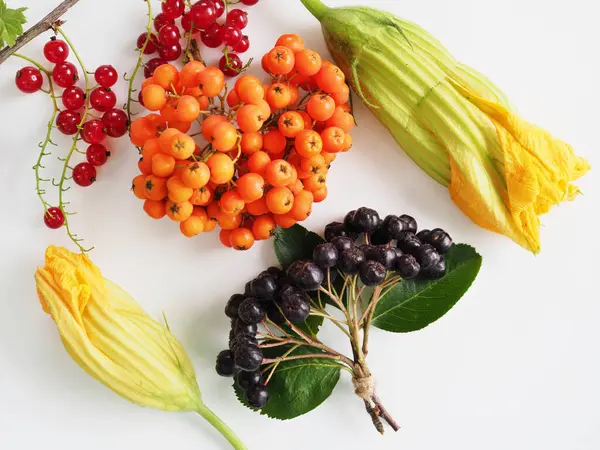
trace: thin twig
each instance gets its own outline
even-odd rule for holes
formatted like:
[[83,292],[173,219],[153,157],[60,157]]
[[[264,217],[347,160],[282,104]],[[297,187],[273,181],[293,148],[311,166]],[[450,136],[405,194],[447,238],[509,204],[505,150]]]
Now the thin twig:
[[274,363],[278,362],[294,360],[315,358],[330,359],[341,361],[342,357],[338,355],[331,354],[327,354],[315,353],[317,354],[312,354],[298,355],[283,357],[271,359],[263,359],[263,364]]
[[393,430],[397,432],[401,428],[398,424],[384,407],[379,398],[375,393],[371,398],[375,405],[378,410],[378,414],[391,426]]
[[141,49],[137,50],[139,51],[138,61],[137,59],[136,65],[129,79],[128,90],[128,98],[126,106],[126,110],[128,117],[128,121],[131,122],[132,116],[131,108],[131,104],[134,99],[132,99],[132,95],[135,91],[133,88],[133,84],[136,78],[138,72],[143,62],[143,58],[144,52],[147,46],[151,39],[151,35],[153,22],[151,0],[146,0],[147,6],[148,12],[147,10],[148,17],[147,28],[146,26],[147,34],[146,39]]

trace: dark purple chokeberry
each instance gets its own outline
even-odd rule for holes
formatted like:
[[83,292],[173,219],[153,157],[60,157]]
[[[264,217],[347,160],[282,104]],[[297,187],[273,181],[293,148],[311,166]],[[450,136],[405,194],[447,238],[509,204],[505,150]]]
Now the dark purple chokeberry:
[[285,317],[283,315],[278,304],[274,302],[268,302],[266,306],[267,317],[273,322],[278,325],[282,325],[282,324],[286,323]]
[[246,371],[255,371],[259,369],[261,365],[263,358],[263,354],[259,347],[254,345],[241,345],[236,348],[234,361],[236,366],[238,366],[241,370]]
[[285,274],[285,273],[281,268],[273,266],[272,266],[268,268],[266,272],[274,276],[278,279],[283,277]]
[[403,278],[408,280],[414,278],[419,275],[420,271],[420,266],[415,257],[411,255],[406,255],[406,254],[399,257],[396,261],[396,270],[399,275]]
[[260,276],[252,281],[251,286],[253,294],[254,295],[259,298],[267,300],[273,300],[275,296],[277,289],[277,278],[273,275],[267,273],[266,275]]
[[249,325],[253,324],[257,324],[263,321],[266,315],[266,312],[264,307],[259,300],[259,299],[251,297],[246,299],[240,304],[238,312],[239,317],[245,324]]
[[422,244],[420,240],[411,232],[406,232],[402,238],[397,241],[397,247],[401,249],[404,253],[415,254],[418,249]]
[[244,295],[249,296],[253,296],[252,283],[253,280],[246,282],[244,289]]
[[374,245],[385,245],[392,241],[393,239],[386,230],[382,227],[379,227],[370,237],[370,242]]
[[439,253],[435,249],[432,245],[428,244],[422,244],[417,250],[414,256],[415,256],[421,267],[421,268],[425,269],[435,264],[439,261],[441,257]]
[[246,334],[236,334],[234,338],[230,342],[230,346],[231,350],[235,351],[238,347],[243,346],[248,346],[252,345],[257,346],[258,342],[256,338]]
[[215,368],[218,375],[225,377],[233,377],[239,372],[239,368],[235,365],[233,352],[230,350],[224,350],[218,354],[216,361],[216,366]]
[[340,256],[338,262],[338,268],[343,272],[347,274],[356,274],[361,263],[365,261],[365,256],[363,252],[358,248],[355,247],[350,249],[343,251]]
[[278,294],[278,298],[279,302],[280,303],[287,298],[288,298],[294,295],[304,295],[304,291],[296,287],[289,284],[284,284],[281,288]]
[[225,309],[225,313],[229,318],[234,319],[238,317],[238,311],[240,304],[244,301],[246,297],[241,294],[235,294],[230,297],[227,303]]
[[315,262],[306,260],[300,260],[295,262],[288,268],[287,273],[294,285],[303,290],[310,291],[318,289],[324,280],[324,273]]
[[444,276],[447,268],[445,258],[441,255],[440,258],[437,262],[425,269],[422,273],[426,278],[435,279],[440,278]]
[[391,240],[396,240],[401,238],[404,231],[406,231],[404,222],[398,217],[394,215],[388,215],[384,220],[382,224],[381,228],[390,239]]
[[338,251],[335,246],[331,243],[324,243],[316,246],[313,252],[313,259],[317,265],[323,269],[328,269],[335,266],[337,264],[338,256]]
[[427,243],[430,241],[428,241],[430,230],[426,229],[423,229],[416,234],[417,238],[423,243]]
[[402,215],[398,218],[404,223],[404,231],[410,232],[413,233],[417,233],[418,226],[417,222],[412,216],[406,215]]
[[396,259],[403,255],[405,253],[402,250],[396,247],[391,247],[394,252],[396,256]]
[[379,245],[373,246],[368,251],[364,253],[367,260],[375,261],[381,264],[388,270],[393,270],[395,264],[396,256],[397,258],[396,252],[392,248],[385,245]]
[[248,403],[251,407],[259,409],[265,407],[269,400],[269,392],[265,386],[257,385],[251,385],[246,391],[246,399]]
[[240,320],[238,320],[235,325],[235,330],[236,334],[244,334],[248,335],[252,337],[256,336],[256,334],[258,330],[257,324],[247,324]]
[[385,267],[381,263],[374,261],[365,261],[360,264],[359,269],[359,275],[362,282],[366,286],[376,286],[382,283],[385,279],[387,271]]
[[366,207],[362,207],[355,211],[353,219],[353,229],[358,232],[371,234],[378,228],[381,223],[381,219],[379,215],[375,210]]
[[236,381],[239,387],[244,391],[245,391],[252,386],[258,385],[260,386],[264,386],[264,379],[260,371],[249,372],[243,371],[236,376]]
[[331,244],[333,244],[338,251],[338,253],[340,253],[346,250],[353,248],[355,245],[354,239],[351,238],[347,236],[340,236],[333,239],[332,238]]
[[337,222],[332,222],[325,227],[324,235],[326,242],[331,242],[335,237],[342,236],[347,236],[353,238],[351,239],[355,239],[358,237],[356,233],[348,231],[345,227],[343,223]]
[[356,210],[353,210],[348,213],[347,214],[344,219],[344,228],[349,231],[352,232],[359,232],[359,230],[355,229],[355,223],[354,221],[356,213]]
[[426,241],[432,245],[441,253],[445,253],[453,246],[453,241],[449,234],[442,229],[437,228],[431,231],[428,236]]
[[284,315],[290,322],[295,323],[302,323],[309,317],[310,311],[310,304],[308,300],[305,295],[292,295],[283,300],[282,307],[282,311]]

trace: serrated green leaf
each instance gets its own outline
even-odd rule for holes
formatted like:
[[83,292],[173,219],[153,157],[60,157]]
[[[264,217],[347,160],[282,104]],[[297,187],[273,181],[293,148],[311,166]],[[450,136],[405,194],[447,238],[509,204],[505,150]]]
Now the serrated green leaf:
[[288,229],[279,228],[276,233],[274,241],[274,249],[280,264],[286,268],[295,261],[301,259],[311,259],[313,251],[316,246],[325,241],[318,235],[308,230],[300,225],[295,225]]
[[465,244],[459,244],[453,246],[446,255],[447,271],[445,276],[437,280],[406,280],[399,283],[383,298],[379,301],[374,314],[372,324],[383,330],[402,333],[416,331],[421,329],[436,321],[448,312],[466,292],[472,284],[480,270],[482,259],[475,249]]
[[4,1],[0,0],[0,49],[6,45],[11,46],[15,44],[16,40],[23,32],[23,23],[24,25],[27,21],[24,13],[28,8],[9,9]]
[[[330,396],[340,377],[341,364],[334,360],[318,358],[309,358],[282,362],[278,367],[267,386],[270,396],[270,400],[260,413],[274,419],[289,420],[310,412],[319,406]],[[285,347],[278,347],[271,349],[265,349],[265,356],[269,358],[275,358],[280,356],[288,349]],[[318,349],[300,347],[290,355],[296,355],[321,353]],[[242,390],[234,383],[235,394],[242,404],[252,409],[248,404]]]

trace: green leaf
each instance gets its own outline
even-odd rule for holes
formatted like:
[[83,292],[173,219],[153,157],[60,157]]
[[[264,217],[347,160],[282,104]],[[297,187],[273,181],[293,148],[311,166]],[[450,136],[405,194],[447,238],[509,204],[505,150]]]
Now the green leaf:
[[399,283],[384,297],[379,301],[374,314],[372,324],[383,330],[402,333],[420,330],[439,319],[449,311],[467,291],[475,279],[481,267],[482,259],[475,249],[465,244],[459,244],[453,246],[446,255],[447,271],[445,276],[437,280],[406,280]]
[[28,8],[9,9],[4,1],[5,0],[0,0],[0,49],[6,45],[11,46],[15,44],[16,40],[23,32],[23,26],[27,21],[24,13]]
[[[330,396],[340,377],[341,364],[332,359],[314,358],[303,359],[281,362],[268,384],[270,399],[267,405],[259,413],[275,419],[286,420],[292,419],[307,413],[318,407]],[[288,348],[280,347],[265,350],[265,357],[274,358],[281,356]],[[290,355],[296,355],[319,354],[320,350],[304,347],[300,347]],[[234,384],[236,394],[241,403],[252,409],[244,398],[244,394],[238,386]]]
[[277,257],[281,265],[286,268],[295,261],[301,259],[311,259],[313,251],[316,246],[325,241],[318,235],[308,230],[300,225],[295,225],[288,229],[283,229],[279,228],[276,233],[274,241],[274,249]]

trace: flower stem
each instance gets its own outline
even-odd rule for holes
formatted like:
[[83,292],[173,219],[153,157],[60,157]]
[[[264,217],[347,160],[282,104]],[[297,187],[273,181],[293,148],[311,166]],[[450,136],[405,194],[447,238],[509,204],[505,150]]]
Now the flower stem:
[[303,4],[309,11],[314,17],[321,21],[322,16],[330,9],[322,1],[318,0],[300,0]]
[[232,446],[235,450],[246,450],[247,448],[244,444],[228,425],[223,422],[218,416],[203,403],[197,408],[196,412],[206,420],[224,436]]

